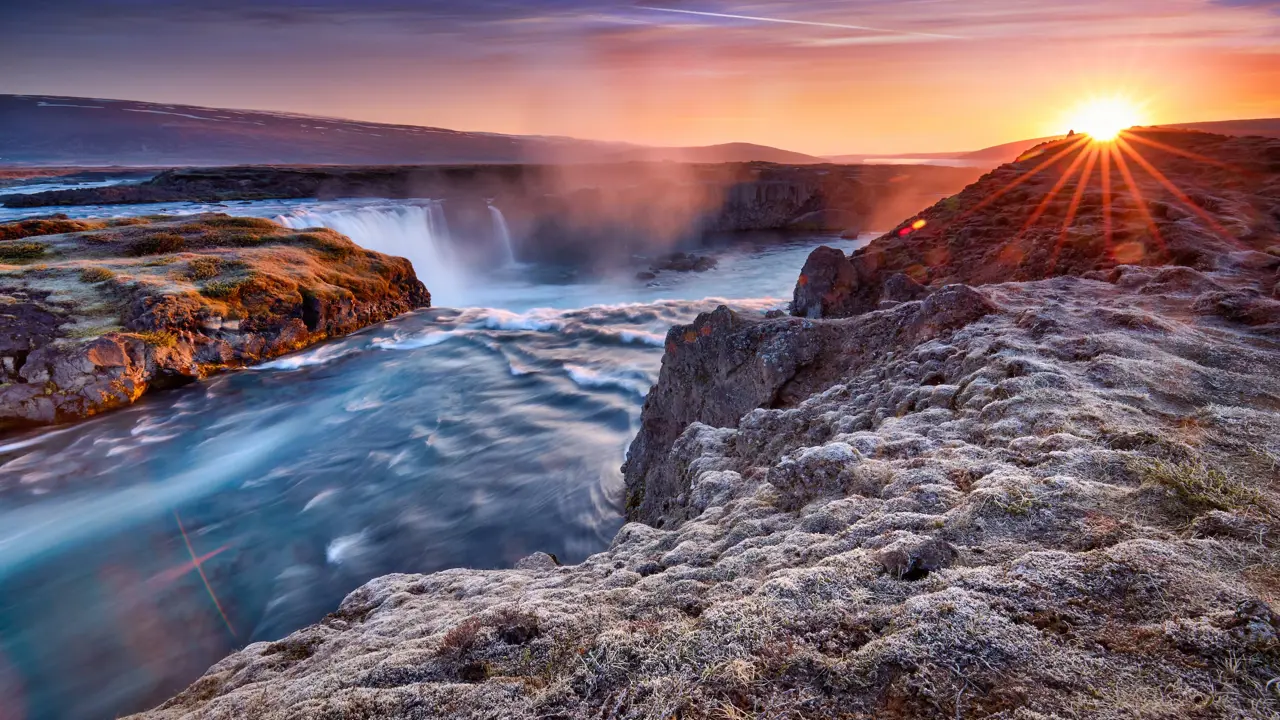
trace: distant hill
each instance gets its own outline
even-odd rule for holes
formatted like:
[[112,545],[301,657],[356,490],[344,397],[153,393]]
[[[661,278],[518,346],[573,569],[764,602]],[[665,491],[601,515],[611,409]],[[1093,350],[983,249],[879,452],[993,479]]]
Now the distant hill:
[[645,148],[635,145],[546,136],[521,136],[366,122],[275,112],[223,109],[129,101],[47,96],[0,95],[0,166],[66,165],[71,166],[213,166],[251,164],[400,164],[566,162],[611,162],[635,158],[697,162],[757,161],[796,164],[825,162],[819,158],[763,146],[742,143],[692,148]]
[[0,95],[0,165],[207,165],[307,163],[314,164],[482,162],[508,162],[616,152],[631,146],[551,137],[531,137],[453,131],[448,129],[362,122],[283,113],[222,109],[128,101],[45,96]]
[[694,163],[745,162],[761,161],[789,165],[830,163],[829,159],[771,147],[747,143],[728,143],[701,147],[639,148],[615,154],[609,157],[610,161],[622,162],[631,161],[662,161]]

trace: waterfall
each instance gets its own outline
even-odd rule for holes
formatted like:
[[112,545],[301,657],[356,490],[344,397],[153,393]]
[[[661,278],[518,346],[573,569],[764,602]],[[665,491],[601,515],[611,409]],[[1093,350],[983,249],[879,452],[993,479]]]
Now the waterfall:
[[458,303],[458,291],[465,286],[462,267],[455,260],[451,251],[448,227],[441,202],[432,201],[424,205],[402,205],[330,210],[302,210],[277,217],[276,222],[294,229],[325,227],[345,235],[364,248],[409,259],[418,277],[437,300]]
[[509,228],[502,212],[490,200],[488,207],[492,217],[496,233],[504,251],[504,266],[511,266],[516,263]]

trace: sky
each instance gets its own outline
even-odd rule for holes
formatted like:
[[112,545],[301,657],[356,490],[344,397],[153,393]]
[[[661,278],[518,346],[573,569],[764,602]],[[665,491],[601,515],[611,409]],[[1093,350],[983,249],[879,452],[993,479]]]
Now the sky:
[[1130,98],[1148,124],[1280,116],[1280,0],[787,0],[597,1],[399,0],[0,0],[0,93],[70,95],[282,111],[476,131],[569,136],[666,146],[752,142],[816,154],[969,150],[1008,141],[1066,132],[1075,107],[1093,96]]

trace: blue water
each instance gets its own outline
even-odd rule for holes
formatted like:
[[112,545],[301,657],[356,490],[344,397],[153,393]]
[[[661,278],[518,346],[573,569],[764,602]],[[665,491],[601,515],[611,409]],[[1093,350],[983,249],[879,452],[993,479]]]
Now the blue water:
[[[785,305],[804,259],[820,241],[852,250],[856,242],[827,237],[769,245],[739,244],[720,254],[720,267],[703,274],[668,275],[648,284],[629,275],[579,282],[557,269],[515,266],[477,278],[453,304],[418,312],[262,366],[150,396],[130,408],[73,426],[0,440],[0,694],[9,718],[98,718],[144,709],[174,694],[224,655],[250,642],[273,639],[324,617],[349,592],[373,577],[392,572],[428,572],[450,567],[503,567],[534,551],[549,551],[570,564],[604,549],[622,522],[620,464],[636,429],[644,395],[658,374],[665,330],[723,302],[752,314]],[[241,204],[239,214],[270,216],[281,211],[280,203]],[[112,215],[139,211],[115,206]]]

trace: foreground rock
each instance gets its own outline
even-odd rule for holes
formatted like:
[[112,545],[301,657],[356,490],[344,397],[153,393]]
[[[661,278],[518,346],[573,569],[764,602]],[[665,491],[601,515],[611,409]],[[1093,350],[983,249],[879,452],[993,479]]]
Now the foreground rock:
[[354,592],[324,621],[275,643],[255,643],[219,663],[185,691],[143,718],[625,717],[636,718],[1265,718],[1280,715],[1280,617],[1273,611],[1280,596],[1280,302],[1272,297],[1277,266],[1250,250],[1219,253],[1205,236],[1211,267],[1124,264],[1089,274],[974,286],[886,278],[884,307],[846,318],[745,317],[723,308],[670,331],[660,379],[650,394],[625,469],[630,520],[607,550],[571,567],[537,556],[511,570],[386,576]]
[[324,229],[297,233],[265,220],[208,215],[172,220],[72,221],[55,218],[0,225],[0,374],[0,429],[79,419],[131,403],[148,390],[182,384],[223,369],[247,365],[299,349],[428,304],[431,299],[406,260],[364,250],[340,235]]

